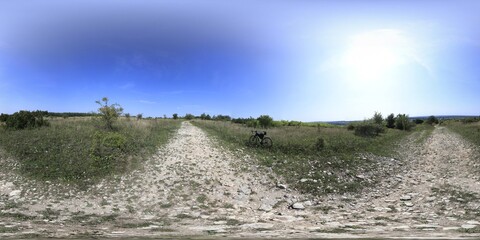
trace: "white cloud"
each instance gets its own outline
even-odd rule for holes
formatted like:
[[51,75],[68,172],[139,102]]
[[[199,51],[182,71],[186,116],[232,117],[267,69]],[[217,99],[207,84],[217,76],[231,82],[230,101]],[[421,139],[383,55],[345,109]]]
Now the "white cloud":
[[144,100],[139,100],[138,102],[145,104],[156,104],[158,103],[154,101]]

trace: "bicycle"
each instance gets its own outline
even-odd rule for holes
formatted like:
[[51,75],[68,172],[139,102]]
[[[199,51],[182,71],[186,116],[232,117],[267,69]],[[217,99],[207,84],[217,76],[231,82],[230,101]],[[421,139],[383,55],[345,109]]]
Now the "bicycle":
[[257,146],[261,145],[260,146],[269,148],[272,147],[273,143],[272,139],[268,137],[266,137],[264,136],[268,133],[265,131],[261,132],[255,131],[251,131],[252,134],[249,139],[249,143],[252,145]]

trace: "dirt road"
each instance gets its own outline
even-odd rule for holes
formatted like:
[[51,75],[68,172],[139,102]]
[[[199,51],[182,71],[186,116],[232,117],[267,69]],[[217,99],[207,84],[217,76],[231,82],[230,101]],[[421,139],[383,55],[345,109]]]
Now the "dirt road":
[[478,230],[480,215],[480,181],[472,166],[479,163],[474,147],[447,129],[438,126],[423,142],[422,132],[413,134],[401,151],[403,159],[396,159],[395,173],[375,188],[355,195],[334,195],[318,198],[302,195],[291,189],[270,171],[257,165],[254,159],[241,149],[235,153],[223,148],[201,130],[187,122],[183,122],[176,135],[139,169],[127,175],[105,180],[85,190],[58,184],[36,182],[17,175],[11,168],[15,167],[12,159],[3,159],[0,177],[0,237],[51,236],[57,237],[84,236],[189,236],[198,235],[242,237],[355,237],[418,236],[443,237],[476,236],[465,232]]

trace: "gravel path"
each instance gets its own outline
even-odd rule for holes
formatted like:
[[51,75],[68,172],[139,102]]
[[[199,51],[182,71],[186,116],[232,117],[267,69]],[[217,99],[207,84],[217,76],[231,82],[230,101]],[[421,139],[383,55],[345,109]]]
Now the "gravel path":
[[350,195],[333,195],[317,198],[302,195],[291,189],[267,169],[258,166],[248,154],[240,149],[235,152],[224,149],[201,130],[187,122],[183,122],[176,135],[139,169],[127,175],[105,180],[86,190],[58,184],[36,182],[16,175],[14,171],[5,171],[14,167],[14,160],[3,159],[0,177],[0,237],[51,236],[55,237],[108,236],[191,236],[196,235],[243,237],[334,237],[409,236],[460,237],[468,231],[478,230],[480,215],[480,182],[472,167],[479,162],[474,147],[443,127],[438,127],[423,141],[422,133],[414,133],[401,151],[402,159],[388,159],[392,175],[375,188],[360,194]]

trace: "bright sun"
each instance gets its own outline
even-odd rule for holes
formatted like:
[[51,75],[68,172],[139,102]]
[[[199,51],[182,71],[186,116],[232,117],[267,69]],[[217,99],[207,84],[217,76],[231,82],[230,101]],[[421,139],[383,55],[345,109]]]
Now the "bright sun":
[[343,64],[352,76],[355,79],[364,82],[379,80],[387,74],[391,72],[395,67],[400,65],[406,61],[406,57],[408,54],[410,45],[407,39],[400,31],[394,30],[376,30],[353,36],[347,49],[343,57]]

